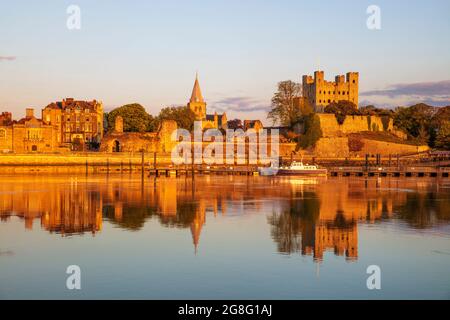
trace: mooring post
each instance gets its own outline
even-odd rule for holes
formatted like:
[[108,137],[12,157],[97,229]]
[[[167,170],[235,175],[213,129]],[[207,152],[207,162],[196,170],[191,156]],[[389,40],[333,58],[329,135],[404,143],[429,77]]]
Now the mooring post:
[[107,158],[107,174],[109,174],[109,158]]
[[88,173],[88,160],[86,159],[85,168],[85,172],[87,176]]
[[191,169],[192,179],[194,179],[194,156],[195,146],[193,146],[193,149],[191,155]]
[[145,162],[144,157],[144,150],[142,150],[141,153],[141,174],[143,179],[144,175],[145,163],[144,160]]

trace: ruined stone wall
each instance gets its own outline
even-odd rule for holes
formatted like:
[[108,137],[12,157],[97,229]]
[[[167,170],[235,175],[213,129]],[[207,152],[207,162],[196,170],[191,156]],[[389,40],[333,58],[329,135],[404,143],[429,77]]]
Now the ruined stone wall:
[[320,120],[323,137],[332,137],[341,136],[346,134],[353,133],[368,131],[387,131],[391,132],[394,131],[393,123],[392,119],[385,120],[378,116],[346,116],[346,117],[342,125],[339,124],[334,114],[317,114]]

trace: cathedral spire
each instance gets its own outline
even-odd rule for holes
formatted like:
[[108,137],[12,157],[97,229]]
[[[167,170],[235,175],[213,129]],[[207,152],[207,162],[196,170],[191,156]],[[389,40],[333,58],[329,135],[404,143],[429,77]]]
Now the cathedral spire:
[[198,73],[196,73],[196,77],[190,100],[191,104],[193,102],[199,102],[203,103],[204,102],[201,91],[198,79]]

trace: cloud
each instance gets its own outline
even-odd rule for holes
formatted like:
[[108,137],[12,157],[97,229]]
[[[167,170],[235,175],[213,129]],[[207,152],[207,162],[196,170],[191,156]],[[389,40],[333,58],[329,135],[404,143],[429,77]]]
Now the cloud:
[[16,57],[14,56],[0,56],[0,61],[11,61],[16,60]]
[[266,112],[270,110],[270,105],[253,98],[249,97],[239,96],[234,97],[229,97],[218,100],[212,103],[212,107],[215,111],[220,112]]
[[359,93],[362,98],[361,101],[361,105],[368,104],[373,104],[381,106],[393,107],[401,105],[410,105],[418,103],[425,103],[436,106],[443,106],[450,105],[450,80],[445,81],[431,82],[394,84],[385,89],[367,91]]

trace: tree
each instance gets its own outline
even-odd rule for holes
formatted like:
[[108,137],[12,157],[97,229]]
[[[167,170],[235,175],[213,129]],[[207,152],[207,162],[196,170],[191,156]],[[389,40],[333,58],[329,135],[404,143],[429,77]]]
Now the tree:
[[320,121],[319,117],[315,114],[311,114],[303,117],[302,120],[304,122],[305,130],[305,134],[300,136],[298,146],[304,149],[315,145],[315,144],[322,136],[322,131],[320,125]]
[[228,120],[227,125],[228,129],[232,129],[235,130],[239,129],[243,129],[242,120],[238,119]]
[[436,148],[450,150],[450,106],[446,106],[438,109],[438,110],[434,115],[431,122],[432,130],[435,134],[431,136],[435,139],[432,142]]
[[400,107],[395,110],[394,120],[394,124],[397,128],[401,129],[407,133],[411,138],[417,139],[424,143],[430,143],[431,146],[435,137],[435,133],[432,125],[432,121],[437,109],[434,107],[421,103],[421,104],[414,105],[409,107]]
[[371,115],[378,116],[388,116],[392,117],[394,114],[394,110],[390,109],[378,108],[372,105],[367,105],[369,106],[366,106],[359,108],[359,113],[362,115],[366,115],[373,116]]
[[125,105],[115,109],[108,114],[108,127],[110,131],[114,130],[116,117],[120,115],[123,119],[125,132],[143,132],[147,131],[150,124],[153,120],[153,117],[147,113],[145,109],[142,105],[134,103],[135,104],[131,104]]
[[289,81],[283,81],[278,83],[278,91],[274,95],[272,99],[272,108],[268,115],[268,119],[271,119],[274,123],[278,121],[281,125],[289,127],[293,127],[299,120],[301,116],[301,111],[298,105],[295,101],[297,99],[301,96],[301,85],[292,81],[288,80]]
[[335,114],[337,120],[340,125],[342,125],[347,115],[359,115],[361,114],[358,110],[356,105],[352,102],[343,100],[336,103],[334,102],[329,104],[324,110],[325,113],[330,113]]
[[158,124],[163,120],[173,120],[177,122],[178,128],[188,129],[186,130],[192,131],[194,127],[195,115],[190,109],[184,106],[179,107],[167,107],[162,109],[157,117],[156,122]]
[[441,149],[450,150],[450,121],[445,121],[438,130],[437,133],[436,137],[435,144],[436,147]]

